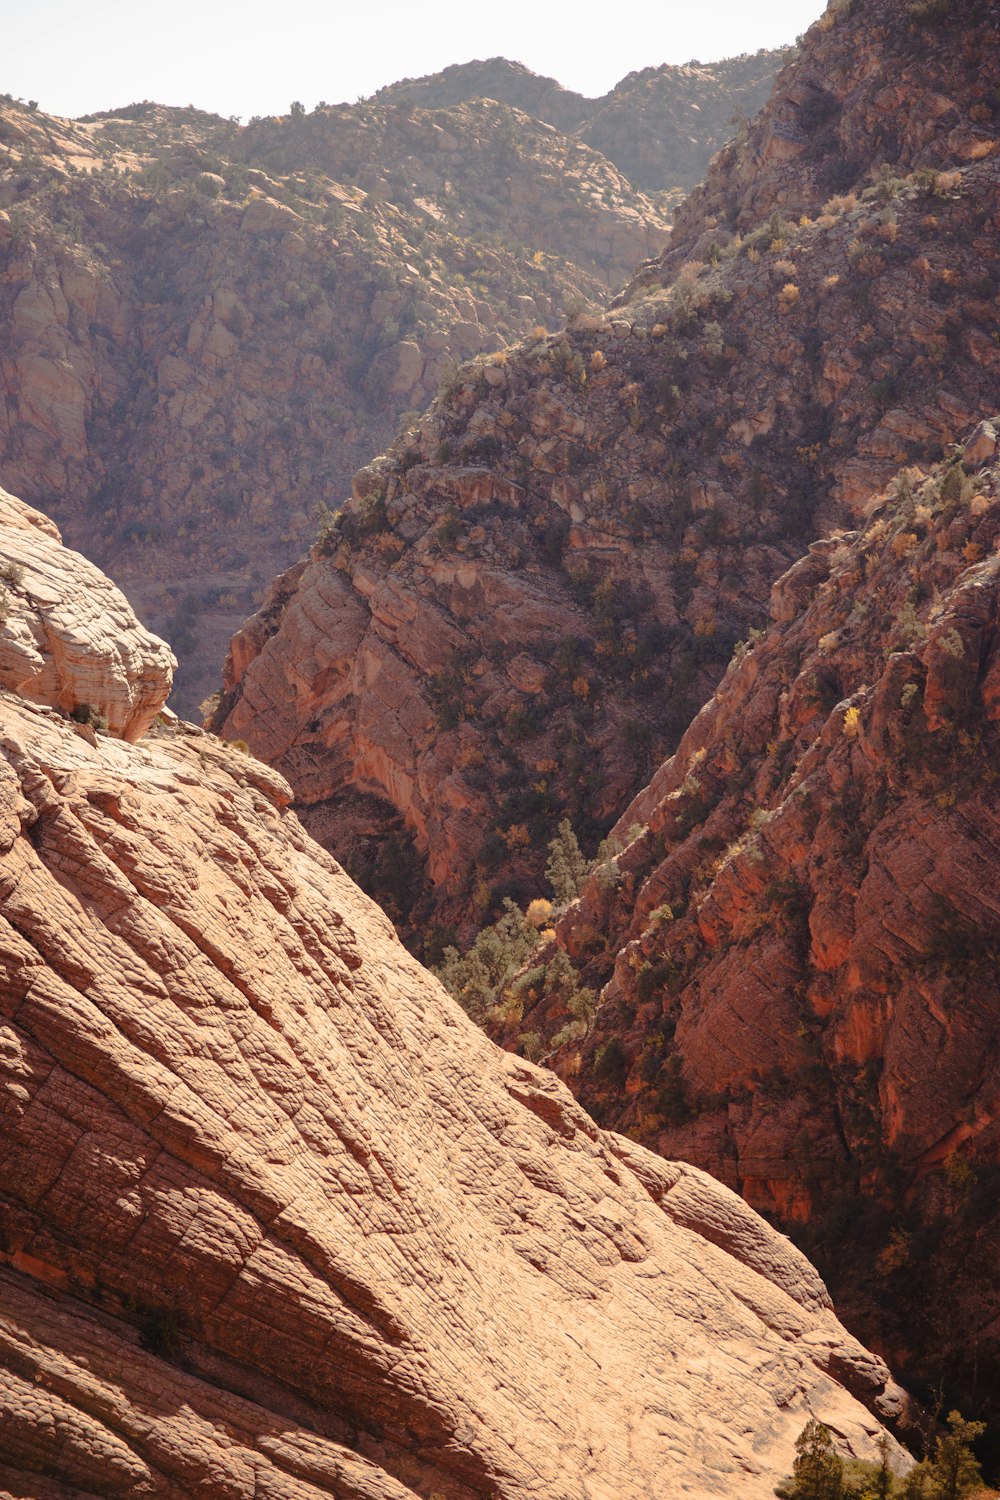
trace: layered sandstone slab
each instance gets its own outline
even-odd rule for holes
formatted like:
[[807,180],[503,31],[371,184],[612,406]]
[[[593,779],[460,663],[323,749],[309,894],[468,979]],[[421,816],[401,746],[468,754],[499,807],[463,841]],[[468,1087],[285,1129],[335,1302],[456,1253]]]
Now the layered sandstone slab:
[[167,644],[142,627],[127,600],[103,573],[81,556],[63,547],[56,527],[49,519],[0,489],[0,685],[34,701],[69,712],[88,709],[105,720],[109,732],[135,742],[155,718],[169,693],[176,661]]
[[596,1127],[554,1076],[496,1049],[398,943],[387,921],[283,808],[290,790],[273,771],[198,731],[160,728],[139,746],[105,736],[89,745],[53,712],[0,694],[0,998],[0,1287],[0,1490],[14,1495],[337,1496],[398,1500],[410,1495],[633,1499],[654,1494],[765,1496],[790,1463],[794,1437],[814,1412],[853,1450],[866,1452],[879,1424],[847,1388],[887,1416],[900,1406],[884,1365],[843,1331],[810,1264],[721,1185]]

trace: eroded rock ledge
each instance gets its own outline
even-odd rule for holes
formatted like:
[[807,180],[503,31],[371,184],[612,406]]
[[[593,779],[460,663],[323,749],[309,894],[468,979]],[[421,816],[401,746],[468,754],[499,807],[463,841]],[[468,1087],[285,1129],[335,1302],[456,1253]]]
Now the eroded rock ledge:
[[176,661],[168,646],[141,626],[127,600],[103,573],[77,553],[63,547],[58,529],[47,517],[0,489],[0,685],[32,700],[68,712],[86,710],[104,720],[110,733],[135,742],[154,720],[169,694]]

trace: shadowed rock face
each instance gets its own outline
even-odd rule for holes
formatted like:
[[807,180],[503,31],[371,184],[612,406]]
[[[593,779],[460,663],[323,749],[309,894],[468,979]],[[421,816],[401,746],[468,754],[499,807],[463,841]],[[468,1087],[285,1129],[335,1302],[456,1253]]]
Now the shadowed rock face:
[[[820,541],[774,585],[771,628],[750,650],[737,656],[713,699],[617,826],[626,847],[570,907],[518,993],[514,1025],[497,1010],[491,1030],[516,1048],[523,1032],[541,1033],[540,1050],[602,1123],[706,1168],[798,1235],[829,1276],[842,1317],[929,1390],[945,1382],[955,1402],[1000,1417],[1000,1271],[996,1187],[1000,1174],[1000,1113],[997,866],[1000,826],[997,774],[1000,709],[1000,420],[984,421],[952,464],[927,471],[910,469],[873,501],[858,529]],[[558,948],[601,998],[590,1034],[560,1047],[551,1040],[570,1018],[543,978]]]
[[[721,676],[736,641],[764,620],[770,586],[818,533],[852,520],[902,463],[933,463],[993,405],[1000,366],[998,137],[993,91],[1000,87],[998,10],[988,6],[971,24],[917,25],[908,6],[881,3],[840,9],[812,30],[740,153],[720,158],[662,260],[643,269],[610,313],[465,367],[416,426],[355,478],[353,496],[306,564],[284,575],[234,643],[217,726],[283,770],[310,830],[363,876],[376,836],[408,838],[416,855],[404,881],[375,869],[363,877],[416,943],[432,926],[456,923],[465,937],[510,895],[523,904],[540,893],[548,840],[568,815],[589,850],[677,741]],[[825,64],[832,113],[810,104],[811,144],[785,141],[786,111]],[[871,153],[838,197],[823,180],[867,128]],[[915,80],[912,118],[894,85],[900,69]]]
[[1,692],[0,712],[0,1485],[15,1496],[315,1496],[400,1500],[416,1496],[636,1500],[655,1492],[764,1497],[790,1462],[792,1441],[809,1413],[823,1417],[851,1451],[868,1452],[881,1416],[898,1417],[906,1403],[882,1364],[842,1330],[817,1275],[799,1252],[710,1177],[598,1129],[554,1076],[495,1048],[402,948],[386,920],[285,810],[291,789],[270,769],[192,728],[160,725],[137,746],[102,733],[84,741],[52,710]]
[[0,368],[5,400],[0,412],[0,481],[53,514],[74,546],[111,570],[146,618],[174,644],[182,661],[176,701],[189,716],[216,685],[227,640],[260,600],[268,579],[295,559],[316,535],[318,507],[338,504],[354,470],[389,439],[402,413],[423,409],[452,365],[479,351],[496,349],[536,325],[557,325],[567,304],[599,306],[668,236],[665,214],[596,151],[500,103],[482,100],[439,111],[398,106],[346,106],[241,126],[200,111],[142,104],[84,121],[61,120],[8,100],[0,108]]

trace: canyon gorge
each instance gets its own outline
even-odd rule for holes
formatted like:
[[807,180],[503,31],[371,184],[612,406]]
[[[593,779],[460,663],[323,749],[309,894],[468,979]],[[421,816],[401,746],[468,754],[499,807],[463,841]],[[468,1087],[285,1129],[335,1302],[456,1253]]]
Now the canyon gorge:
[[0,120],[0,1496],[23,1500],[108,1496],[607,1500],[772,1495],[812,1417],[852,1462],[888,1454],[901,1477],[951,1407],[990,1424],[981,1452],[994,1478],[1000,1449],[1000,906],[1000,380],[1000,6],[993,0],[835,0],[794,46],[714,63],[640,69],[594,100],[499,57],[401,81],[362,101],[240,121],[146,102],[71,121],[5,95]]

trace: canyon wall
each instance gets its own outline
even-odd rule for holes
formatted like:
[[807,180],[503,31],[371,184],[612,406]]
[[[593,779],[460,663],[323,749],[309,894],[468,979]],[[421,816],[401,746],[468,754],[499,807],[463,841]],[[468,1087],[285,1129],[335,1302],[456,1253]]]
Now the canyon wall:
[[[1000,836],[997,790],[1000,591],[1000,418],[984,423],[946,467],[905,469],[869,506],[858,528],[819,541],[773,587],[769,630],[735,657],[719,689],[614,830],[624,848],[594,874],[487,1022],[494,1035],[549,1062],[599,1120],[657,1150],[698,1163],[801,1238],[830,1279],[841,1315],[928,1392],[945,1384],[950,1400],[1000,1416],[1000,1273],[996,1189],[1000,1174],[996,866]],[[584,986],[597,996],[596,1012],[586,1025],[567,1009],[566,996]],[[570,959],[571,984],[554,960]]]
[[[769,587],[817,534],[848,522],[903,463],[934,461],[994,405],[998,371],[997,8],[945,22],[887,1],[832,9],[811,31],[744,143],[719,156],[661,260],[648,264],[604,316],[581,314],[563,331],[466,364],[424,416],[354,480],[353,494],[306,560],[276,581],[263,607],[234,640],[217,725],[287,774],[308,827],[355,871],[415,943],[471,933],[510,896],[521,903],[540,894],[548,841],[567,815],[589,850],[669,751],[724,672],[735,642],[764,621]],[[894,80],[903,72],[914,108],[906,114]],[[810,104],[822,72],[825,104]]]
[[113,572],[139,609],[175,647],[182,662],[174,700],[189,717],[217,684],[227,640],[260,600],[268,579],[299,556],[316,535],[323,508],[337,506],[355,468],[388,440],[404,413],[424,407],[452,366],[478,351],[496,349],[531,327],[558,325],[567,306],[595,307],[667,239],[667,218],[598,153],[501,104],[481,101],[436,111],[400,106],[333,108],[240,126],[200,112],[145,104],[77,123],[50,117],[7,98],[0,110],[0,481],[55,517],[74,546]]

